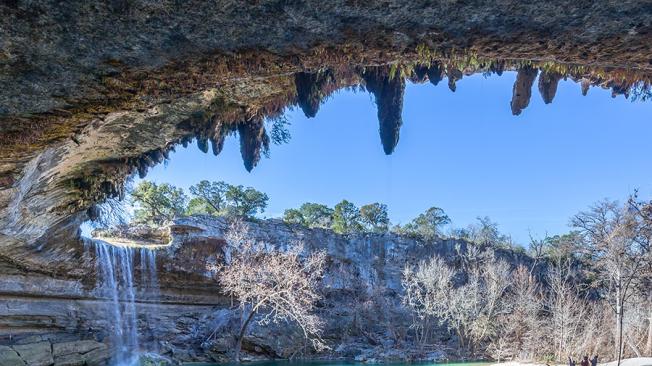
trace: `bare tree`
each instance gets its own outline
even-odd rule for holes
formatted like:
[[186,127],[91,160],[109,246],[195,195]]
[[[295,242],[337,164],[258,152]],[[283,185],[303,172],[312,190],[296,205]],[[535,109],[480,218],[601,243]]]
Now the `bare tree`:
[[567,356],[576,352],[576,341],[581,338],[587,315],[588,306],[585,299],[581,296],[579,290],[575,285],[572,278],[571,267],[571,261],[564,261],[566,262],[553,264],[547,273],[548,295],[546,300],[547,318],[547,329],[546,333],[550,336],[550,344],[555,344],[554,348],[555,356],[558,361],[564,360]]
[[226,294],[234,297],[239,303],[242,313],[242,323],[237,338],[234,359],[239,362],[242,342],[249,325],[256,315],[261,316],[259,323],[264,325],[269,323],[292,322],[299,326],[305,338],[311,341],[313,348],[320,350],[326,347],[321,338],[322,321],[314,314],[315,304],[320,298],[318,291],[325,261],[325,253],[319,252],[302,257],[302,244],[295,244],[285,252],[255,244],[250,240],[245,227],[241,222],[236,221],[230,227],[226,237],[233,250],[228,256],[227,264],[216,267],[216,275]]
[[434,256],[430,260],[420,263],[417,267],[406,266],[403,272],[402,284],[404,291],[403,304],[413,311],[414,316],[413,327],[417,336],[417,341],[423,345],[427,340],[428,331],[432,321],[446,318],[453,304],[452,300],[454,271],[439,257]]
[[627,306],[635,293],[637,282],[641,280],[642,270],[646,258],[644,248],[639,240],[641,231],[640,223],[632,211],[627,206],[623,207],[616,202],[603,200],[586,211],[578,214],[571,221],[572,225],[579,228],[585,239],[587,246],[587,253],[596,264],[601,286],[613,309],[616,319],[616,334],[615,355],[619,366],[623,353],[624,315]]
[[431,321],[435,320],[448,326],[449,330],[455,332],[459,338],[460,346],[469,348],[473,352],[474,345],[484,341],[493,335],[496,331],[496,322],[505,305],[503,297],[510,283],[509,275],[510,271],[507,263],[492,258],[482,263],[478,269],[468,274],[466,282],[456,287],[455,278],[463,277],[461,273],[451,268],[440,257],[434,257],[429,260],[422,262],[415,267],[406,267],[403,273],[404,305],[414,312],[416,321],[414,326],[422,335],[426,333]]
[[[508,313],[498,319],[499,328],[497,340],[492,340],[492,344],[499,343],[492,348],[502,352],[498,355],[503,358],[508,355],[517,356],[521,359],[532,360],[540,350],[540,330],[542,323],[539,314],[542,309],[541,286],[531,273],[532,269],[520,264],[512,273],[512,285],[507,298]],[[504,352],[510,350],[513,353]]]

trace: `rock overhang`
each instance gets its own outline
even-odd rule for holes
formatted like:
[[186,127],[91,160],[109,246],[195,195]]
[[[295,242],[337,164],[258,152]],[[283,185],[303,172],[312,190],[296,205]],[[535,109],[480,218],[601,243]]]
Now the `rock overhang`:
[[582,84],[583,91],[590,84],[611,88],[615,94],[627,94],[636,83],[650,84],[652,72],[652,8],[644,1],[613,2],[605,0],[587,4],[572,2],[530,2],[438,3],[404,2],[308,1],[296,4],[279,1],[240,2],[224,1],[211,6],[199,1],[154,3],[144,0],[131,0],[99,4],[81,2],[17,1],[0,5],[4,15],[0,75],[4,87],[0,94],[0,253],[13,258],[29,257],[29,253],[51,253],[56,258],[74,260],[79,223],[95,214],[95,205],[108,197],[122,197],[124,179],[133,174],[145,175],[149,167],[163,161],[174,146],[196,139],[201,150],[220,153],[226,134],[239,133],[245,168],[252,170],[267,146],[264,118],[280,116],[287,105],[299,105],[308,116],[315,116],[322,100],[340,88],[362,85],[374,95],[379,108],[381,142],[386,153],[391,153],[398,143],[401,120],[400,109],[405,81],[437,83],[444,78],[454,92],[456,80],[475,72],[519,71],[512,102],[514,115],[526,108],[535,76],[540,73],[538,89],[546,102],[553,101],[558,80],[567,76]]

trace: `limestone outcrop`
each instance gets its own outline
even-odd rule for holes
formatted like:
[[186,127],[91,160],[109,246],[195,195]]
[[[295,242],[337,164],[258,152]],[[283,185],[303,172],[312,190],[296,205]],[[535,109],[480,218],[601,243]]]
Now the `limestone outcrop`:
[[[331,350],[318,354],[308,349],[298,331],[288,324],[254,325],[244,341],[243,348],[247,359],[283,358],[300,356],[314,358],[342,358],[363,360],[430,359],[457,356],[445,350],[455,347],[456,339],[443,330],[438,341],[442,348],[425,351],[413,346],[408,335],[412,317],[400,306],[401,274],[404,267],[436,254],[453,263],[459,260],[458,251],[466,251],[466,242],[453,240],[439,240],[428,243],[392,234],[363,234],[339,235],[324,229],[310,229],[276,220],[246,222],[249,238],[269,248],[286,249],[301,241],[306,252],[322,250],[328,254],[328,265],[323,281],[324,300],[319,304],[319,314],[326,323],[324,337]],[[99,240],[122,245],[143,245],[132,250],[136,313],[140,347],[176,361],[225,361],[230,359],[240,319],[240,311],[231,300],[223,295],[209,268],[222,261],[232,249],[223,237],[230,224],[226,219],[207,216],[194,216],[175,220],[162,231],[138,227],[120,232],[105,233]],[[65,365],[83,361],[90,365],[106,362],[115,350],[111,335],[112,329],[111,300],[103,289],[94,244],[87,242],[78,270],[84,275],[76,277],[67,273],[47,274],[24,270],[10,263],[3,263],[0,270],[3,280],[0,284],[0,351],[8,359],[22,360],[26,365]],[[143,251],[147,248],[157,248],[155,266],[159,286],[155,290],[143,280],[148,270]],[[514,263],[530,260],[525,255],[503,251],[496,254]]]

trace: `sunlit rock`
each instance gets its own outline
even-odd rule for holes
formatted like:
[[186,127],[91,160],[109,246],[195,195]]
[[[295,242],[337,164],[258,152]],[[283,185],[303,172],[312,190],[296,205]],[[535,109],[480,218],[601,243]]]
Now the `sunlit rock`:
[[511,104],[512,115],[520,115],[523,109],[525,109],[529,104],[531,96],[531,92],[534,81],[537,78],[538,70],[530,66],[524,66],[518,70],[517,77],[513,89],[513,94]]
[[556,93],[559,81],[564,77],[560,74],[555,72],[548,72],[544,71],[539,75],[538,88],[540,93],[544,101],[544,103],[549,104],[553,101]]
[[400,129],[402,125],[402,116],[403,98],[405,86],[405,81],[398,71],[392,76],[389,67],[385,67],[374,67],[365,69],[363,76],[367,90],[374,95],[378,110],[379,130],[381,140],[385,154],[390,155],[394,150],[399,140]]

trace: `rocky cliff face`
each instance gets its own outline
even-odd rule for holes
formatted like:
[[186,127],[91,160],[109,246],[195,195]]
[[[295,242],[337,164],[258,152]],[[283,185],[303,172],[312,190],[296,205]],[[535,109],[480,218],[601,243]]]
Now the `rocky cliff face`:
[[[319,314],[326,323],[324,337],[331,350],[317,355],[308,348],[298,332],[290,324],[254,325],[245,340],[243,348],[248,359],[292,357],[370,359],[431,359],[456,356],[447,350],[456,346],[456,340],[443,330],[438,338],[439,348],[422,350],[413,347],[409,329],[411,317],[400,305],[401,272],[405,266],[436,254],[457,262],[457,250],[466,251],[466,242],[447,240],[425,243],[391,234],[359,234],[344,236],[322,229],[309,229],[275,220],[247,223],[250,238],[270,248],[285,249],[301,241],[305,251],[325,250],[328,256],[328,265],[323,281],[324,299],[319,305]],[[163,245],[156,251],[156,266],[159,286],[155,291],[142,280],[148,269],[141,249],[133,249],[135,304],[140,347],[177,361],[225,361],[230,359],[241,313],[230,299],[222,295],[208,267],[221,261],[231,249],[223,238],[229,224],[225,219],[203,216],[178,219],[165,230],[165,235],[134,231],[130,237],[101,238],[108,242],[153,245]],[[0,350],[9,359],[21,359],[26,365],[68,365],[69,360],[101,365],[116,351],[111,336],[113,329],[110,299],[103,290],[94,244],[88,244],[77,269],[84,274],[76,277],[68,273],[49,274],[23,270],[14,264],[4,262],[0,270],[0,295],[3,305],[0,309]],[[497,253],[513,262],[529,260],[510,252]]]
[[[145,175],[149,166],[160,163],[174,146],[197,138],[204,152],[210,141],[217,155],[225,134],[238,131],[242,138],[242,152],[246,168],[253,169],[267,141],[261,120],[282,114],[284,107],[299,104],[309,116],[315,114],[320,100],[339,88],[366,84],[378,101],[382,146],[388,154],[395,148],[399,136],[402,93],[405,77],[422,83],[427,75],[434,85],[445,76],[452,91],[457,80],[471,73],[537,68],[570,77],[585,85],[600,85],[612,89],[615,94],[627,94],[638,81],[650,86],[651,26],[647,1],[528,1],[444,2],[398,1],[313,1],[289,2],[278,0],[235,2],[119,0],[98,4],[82,1],[16,0],[0,3],[0,84],[4,85],[0,93],[0,254],[12,261],[31,261],[32,268],[39,269],[39,261],[28,258],[45,255],[56,268],[69,251],[79,250],[75,231],[82,220],[95,216],[95,204],[123,194],[123,181],[131,174]],[[516,114],[529,103],[532,70],[517,81],[512,105]],[[555,81],[544,80],[540,86],[545,101],[553,99]]]

